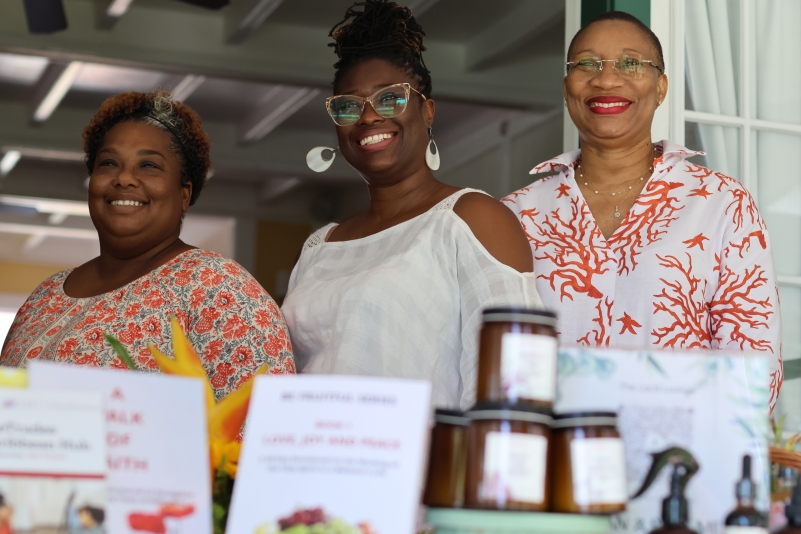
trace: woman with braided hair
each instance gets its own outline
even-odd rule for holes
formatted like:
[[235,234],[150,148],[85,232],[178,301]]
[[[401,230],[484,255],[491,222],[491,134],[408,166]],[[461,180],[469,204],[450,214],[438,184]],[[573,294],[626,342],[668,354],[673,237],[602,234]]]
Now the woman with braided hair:
[[294,363],[283,317],[276,303],[240,265],[213,252],[196,248],[180,240],[181,219],[201,193],[210,164],[210,143],[197,114],[189,107],[172,99],[170,94],[159,90],[149,93],[129,92],[107,98],[83,132],[86,166],[89,173],[88,203],[91,219],[98,232],[101,255],[76,268],[59,272],[42,283],[19,310],[0,354],[0,366],[24,366],[31,358],[96,366],[125,367],[102,335],[107,332],[121,340],[141,370],[156,372],[158,368],[146,345],[152,343],[164,352],[171,352],[170,317],[175,316],[200,355],[218,399],[233,390],[267,361],[273,373],[294,373]]
[[[541,302],[534,288],[531,257],[524,234],[512,212],[483,192],[446,185],[433,176],[439,160],[431,133],[435,110],[430,73],[422,59],[424,33],[409,9],[386,0],[356,2],[331,32],[337,57],[333,96],[327,100],[327,110],[334,121],[341,155],[366,180],[371,202],[368,210],[342,223],[326,225],[310,237],[292,274],[284,309],[300,371],[308,373],[345,374],[425,379],[433,383],[433,404],[445,407],[469,406],[475,395],[477,341],[482,309],[492,306],[540,307]],[[317,171],[328,167],[318,148],[309,153],[308,164]]]

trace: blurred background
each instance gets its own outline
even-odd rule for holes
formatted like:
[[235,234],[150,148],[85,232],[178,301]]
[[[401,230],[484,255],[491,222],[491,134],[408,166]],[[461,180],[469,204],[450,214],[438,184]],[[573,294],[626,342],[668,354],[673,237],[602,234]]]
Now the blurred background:
[[[139,0],[64,0],[67,29],[43,35],[30,33],[22,0],[0,1],[0,206],[0,305],[7,313],[0,321],[9,322],[10,314],[44,278],[64,268],[82,264],[98,254],[97,239],[86,210],[86,179],[80,134],[105,97],[127,90],[148,91],[158,87],[172,88],[176,96],[199,112],[212,141],[213,176],[184,223],[184,241],[237,259],[279,302],[283,297],[295,259],[309,232],[326,223],[344,219],[365,207],[367,198],[364,182],[340,157],[324,175],[311,172],[305,164],[305,152],[317,145],[336,146],[334,126],[325,111],[324,100],[331,92],[335,58],[327,32],[341,20],[352,0],[234,0],[220,9],[203,8],[215,1]],[[530,183],[529,168],[561,151],[561,80],[565,24],[565,2],[546,0],[415,0],[409,3],[427,33],[425,60],[432,72],[437,111],[433,132],[443,157],[437,177],[452,184],[480,188],[498,197]]]
[[[105,97],[124,91],[166,88],[199,112],[212,141],[213,172],[206,188],[184,223],[184,240],[237,259],[279,302],[283,299],[293,264],[307,235],[327,222],[343,220],[367,206],[366,188],[360,178],[340,157],[324,175],[308,170],[304,154],[315,145],[336,146],[334,126],[324,109],[324,100],[330,94],[335,58],[328,35],[353,0],[1,0],[0,5],[0,340],[23,299],[48,275],[92,259],[99,251],[85,202],[87,176],[82,160],[80,133]],[[432,74],[437,111],[433,131],[443,159],[437,178],[453,185],[480,188],[499,198],[535,180],[527,172],[536,164],[578,145],[578,137],[562,106],[565,45],[583,23],[612,8],[631,13],[650,26],[662,41],[671,89],[654,122],[653,139],[669,139],[709,154],[694,159],[742,181],[755,197],[771,232],[781,295],[786,380],[779,410],[789,414],[788,428],[801,429],[801,379],[801,344],[801,92],[801,61],[801,2],[794,0],[406,0],[427,33],[424,58]],[[62,7],[64,17],[47,18]],[[34,6],[28,19],[23,5]]]

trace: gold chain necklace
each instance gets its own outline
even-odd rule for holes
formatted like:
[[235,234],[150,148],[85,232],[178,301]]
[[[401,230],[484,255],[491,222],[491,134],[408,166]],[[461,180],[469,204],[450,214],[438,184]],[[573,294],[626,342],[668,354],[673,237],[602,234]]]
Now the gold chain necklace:
[[[619,209],[619,205],[624,203],[625,201],[630,195],[636,183],[646,180],[644,176],[634,179],[634,184],[627,186],[629,187],[618,192],[602,192],[598,190],[594,184],[590,185],[592,182],[584,176],[582,166],[579,162],[578,167],[579,176],[583,181],[584,186],[590,189],[597,195],[601,195],[609,204],[613,206],[615,210],[613,214],[614,218],[620,218],[621,214]],[[609,195],[612,197],[617,197],[623,193],[627,194],[621,199],[610,200],[604,195]],[[653,165],[653,150],[652,152],[652,163],[649,167],[649,173],[652,174],[654,170]]]

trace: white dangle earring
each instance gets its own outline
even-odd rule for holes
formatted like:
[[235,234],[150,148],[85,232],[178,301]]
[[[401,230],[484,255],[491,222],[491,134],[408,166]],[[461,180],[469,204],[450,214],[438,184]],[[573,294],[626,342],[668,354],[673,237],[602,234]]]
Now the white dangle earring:
[[427,166],[433,171],[436,171],[440,166],[440,156],[435,142],[433,136],[431,127],[428,128],[428,133],[430,141],[427,146],[425,157]]
[[[340,147],[334,148],[322,146],[312,148],[307,154],[306,159],[308,167],[315,172],[324,172],[331,166],[336,156],[336,153]],[[326,153],[330,153],[330,157],[326,158]]]

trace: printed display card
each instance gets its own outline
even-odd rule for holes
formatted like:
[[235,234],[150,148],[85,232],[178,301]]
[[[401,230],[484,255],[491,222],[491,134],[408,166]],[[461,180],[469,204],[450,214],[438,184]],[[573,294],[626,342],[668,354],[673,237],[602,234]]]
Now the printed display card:
[[211,532],[210,477],[204,385],[202,381],[188,378],[118,370],[61,365],[33,360],[28,366],[29,388],[55,388],[100,391],[104,400],[105,411],[108,476],[108,522],[110,534],[125,534],[146,531],[162,531],[207,534]]
[[424,382],[379,378],[302,375],[298,376],[266,376],[256,378],[227,529],[228,534],[275,534],[299,525],[313,526],[310,531],[322,534],[408,534],[414,530],[422,483],[430,407],[430,385]]
[[105,528],[106,491],[105,446],[102,401],[99,394],[91,392],[37,391],[21,389],[0,388],[0,532],[65,532],[85,534],[104,534]]
[[[560,352],[558,393],[555,409],[558,413],[605,410],[618,412],[618,427],[624,442],[629,495],[633,495],[640,487],[652,463],[652,454],[677,446],[689,451],[701,467],[687,485],[686,494],[689,501],[690,528],[702,534],[722,534],[724,517],[735,507],[734,487],[741,475],[742,457],[749,453],[752,457],[752,478],[758,485],[757,506],[766,512],[768,508],[770,462],[767,454],[768,426],[768,367],[766,358],[758,355],[717,351],[678,352],[658,351],[637,352],[607,349],[562,348]],[[626,513],[613,517],[612,525],[616,532],[646,534],[661,524],[661,501],[668,496],[671,469],[665,468],[643,496],[629,502]]]

